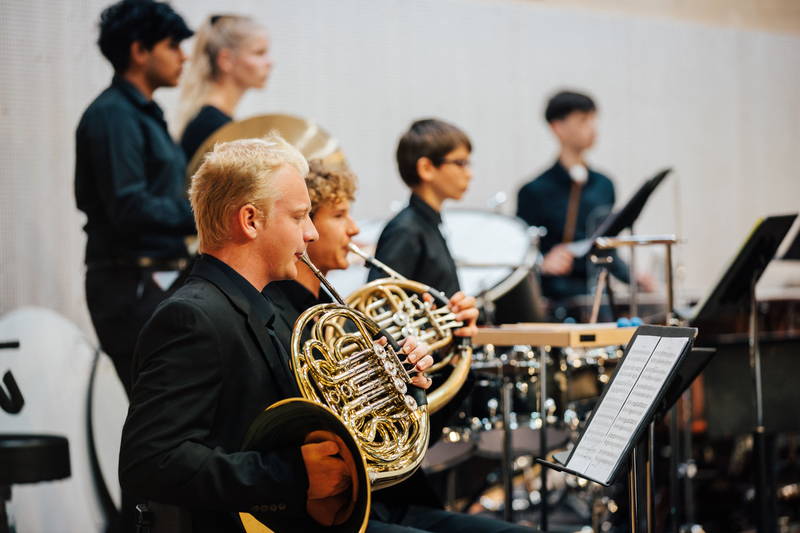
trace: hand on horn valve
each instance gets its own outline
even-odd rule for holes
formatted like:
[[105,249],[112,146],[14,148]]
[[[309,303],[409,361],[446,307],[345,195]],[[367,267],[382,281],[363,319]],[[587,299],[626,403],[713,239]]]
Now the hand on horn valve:
[[478,333],[476,323],[479,315],[479,311],[476,306],[476,299],[471,296],[467,296],[463,291],[459,291],[451,297],[448,305],[452,312],[456,314],[456,320],[463,322],[464,326],[454,331],[453,334],[460,337],[470,337]]
[[415,370],[419,372],[412,377],[411,383],[423,389],[428,389],[432,383],[432,379],[424,375],[424,371],[428,369],[433,363],[433,359],[430,353],[429,346],[423,342],[418,342],[415,336],[410,336],[398,343],[401,347],[401,352],[407,356],[403,363],[413,364]]

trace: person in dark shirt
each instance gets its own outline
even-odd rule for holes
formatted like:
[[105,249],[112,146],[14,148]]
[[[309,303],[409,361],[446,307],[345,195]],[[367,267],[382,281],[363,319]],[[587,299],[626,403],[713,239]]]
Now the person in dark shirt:
[[180,144],[189,163],[195,153],[212,133],[232,120],[240,100],[249,89],[260,89],[266,85],[272,66],[272,61],[269,52],[269,39],[265,28],[250,17],[238,15],[212,15],[198,30],[192,55],[181,83],[181,93],[179,117]]
[[[469,157],[472,149],[470,141],[466,134],[454,125],[435,119],[417,120],[400,139],[396,155],[400,176],[412,192],[408,205],[389,221],[380,235],[375,254],[376,258],[410,279],[415,280],[436,288],[452,298],[462,298],[456,267],[441,228],[442,221],[440,213],[445,200],[459,200],[466,191],[472,176]],[[378,268],[372,268],[369,273],[369,280],[386,277]]]
[[[522,528],[487,518],[444,511],[438,503],[438,498],[420,469],[412,477],[401,483],[373,494],[372,514],[367,531],[373,533],[412,533],[456,531],[460,530],[480,533],[524,531]],[[348,245],[359,230],[350,213],[350,206],[355,197],[355,177],[348,171],[328,167],[319,160],[312,160],[306,181],[311,201],[311,218],[320,236],[308,246],[309,259],[324,273],[348,267]],[[320,280],[304,265],[298,265],[298,276],[293,280],[273,281],[262,291],[273,304],[280,319],[276,321],[276,330],[283,330],[283,335],[290,335],[292,327],[300,314],[313,305],[330,302],[330,298],[321,287]],[[465,298],[453,309],[466,326],[455,333],[467,336],[474,334],[477,315],[474,298]],[[437,426],[432,419],[431,427]]]
[[185,59],[179,43],[193,34],[182,18],[167,4],[150,0],[124,0],[107,8],[101,15],[99,45],[115,72],[111,85],[94,100],[81,117],[76,133],[75,191],[77,207],[86,214],[86,295],[90,314],[102,348],[109,355],[128,394],[131,386],[131,359],[138,332],[188,261],[184,237],[195,232],[191,209],[183,191],[185,162],[182,152],[171,139],[160,108],[152,99],[155,89],[176,85]]
[[[574,257],[566,244],[588,238],[611,211],[615,202],[614,185],[609,178],[589,166],[585,160],[585,153],[595,143],[597,114],[595,102],[584,94],[564,91],[554,95],[548,102],[545,117],[560,145],[559,157],[552,167],[522,187],[518,192],[517,215],[530,225],[546,228],[546,234],[540,239],[540,250],[544,256],[541,268],[542,294],[551,301],[551,311],[556,319],[562,320],[573,313],[569,310],[571,298],[589,293],[594,280],[587,257]],[[614,260],[609,269],[610,273],[625,283],[629,282],[628,267],[613,253]],[[648,289],[651,285],[651,280],[645,276],[640,280]]]

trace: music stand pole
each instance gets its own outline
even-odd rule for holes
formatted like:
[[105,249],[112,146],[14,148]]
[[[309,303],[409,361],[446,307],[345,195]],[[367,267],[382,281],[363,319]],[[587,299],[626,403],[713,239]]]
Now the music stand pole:
[[[630,281],[629,288],[630,292],[629,309],[631,317],[639,317],[638,306],[638,289],[636,277],[636,246],[630,246],[630,258],[629,273]],[[630,235],[634,235],[633,223],[629,227]]]
[[672,249],[673,243],[667,242],[665,245],[665,269],[667,300],[665,314],[665,325],[678,325],[678,320],[676,322],[674,300],[674,281],[673,272]]
[[750,298],[749,351],[756,403],[756,424],[753,434],[753,453],[755,476],[755,491],[757,510],[758,533],[777,533],[775,491],[774,486],[771,482],[772,475],[768,472],[767,458],[769,445],[764,423],[762,377],[761,357],[759,343],[759,331],[756,286],[760,273],[755,273],[750,284]]
[[[540,455],[547,458],[547,429],[548,425],[547,418],[547,387],[546,383],[547,379],[547,351],[546,347],[540,347],[540,381],[539,385],[540,395],[540,418],[541,422],[540,431]],[[540,507],[540,520],[539,529],[543,531],[547,531],[548,525],[548,503],[547,468],[541,468],[540,479],[541,483],[540,494],[541,498]]]

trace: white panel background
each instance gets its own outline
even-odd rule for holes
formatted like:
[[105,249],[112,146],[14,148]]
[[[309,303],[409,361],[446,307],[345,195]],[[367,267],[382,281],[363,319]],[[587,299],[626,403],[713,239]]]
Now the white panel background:
[[[248,95],[240,108],[240,117],[280,111],[313,118],[339,138],[362,183],[355,213],[362,218],[385,215],[392,200],[406,197],[392,161],[397,137],[415,117],[438,116],[462,126],[474,140],[475,180],[464,204],[481,207],[489,196],[502,189],[513,198],[520,183],[552,162],[556,148],[541,118],[545,98],[561,86],[586,90],[596,96],[601,108],[601,137],[589,159],[616,179],[619,199],[627,198],[642,179],[662,166],[673,165],[677,173],[655,194],[638,227],[639,232],[676,232],[687,241],[677,255],[685,268],[684,286],[705,291],[758,216],[800,210],[800,182],[796,162],[800,139],[800,37],[502,0],[323,0],[281,1],[231,0],[224,2],[180,0],[173,4],[195,26],[211,11],[242,12],[255,15],[270,28],[276,65],[268,90]],[[74,129],[83,109],[109,81],[111,72],[95,47],[97,17],[106,1],[4,0],[0,22],[0,254],[0,313],[28,303],[54,308],[91,332],[83,296],[83,218],[73,200]],[[170,114],[174,111],[176,91],[163,89],[155,95]]]

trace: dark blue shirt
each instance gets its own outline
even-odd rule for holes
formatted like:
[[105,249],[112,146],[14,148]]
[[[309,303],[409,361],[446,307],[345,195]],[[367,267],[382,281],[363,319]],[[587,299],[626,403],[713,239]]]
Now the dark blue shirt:
[[183,237],[194,233],[194,219],[185,191],[185,160],[182,152],[169,135],[162,111],[156,103],[146,99],[131,83],[116,75],[111,85],[94,100],[83,114],[76,132],[75,196],[78,208],[86,214],[87,222],[84,228],[87,234],[86,262],[119,258],[146,257],[167,258],[185,257],[187,253]]
[[[538,177],[525,185],[518,191],[517,215],[530,225],[545,227],[548,233],[540,239],[540,251],[545,254],[562,241],[572,181],[568,172],[560,162],[556,161],[554,165]],[[609,178],[594,170],[588,168],[588,178],[582,187],[573,241],[578,241],[589,237],[605,218],[610,214],[615,202],[614,186]],[[572,272],[565,276],[542,276],[542,293],[549,299],[558,300],[588,293],[592,279],[587,257],[575,258]],[[629,279],[627,266],[616,257],[610,270],[613,275],[626,283]]]
[[[412,194],[408,206],[398,213],[386,226],[380,235],[375,254],[376,258],[409,279],[420,282],[440,291],[449,297],[459,291],[460,287],[455,263],[439,227],[442,222],[441,215],[417,195]],[[369,280],[388,277],[381,269],[372,268],[369,273]]]

